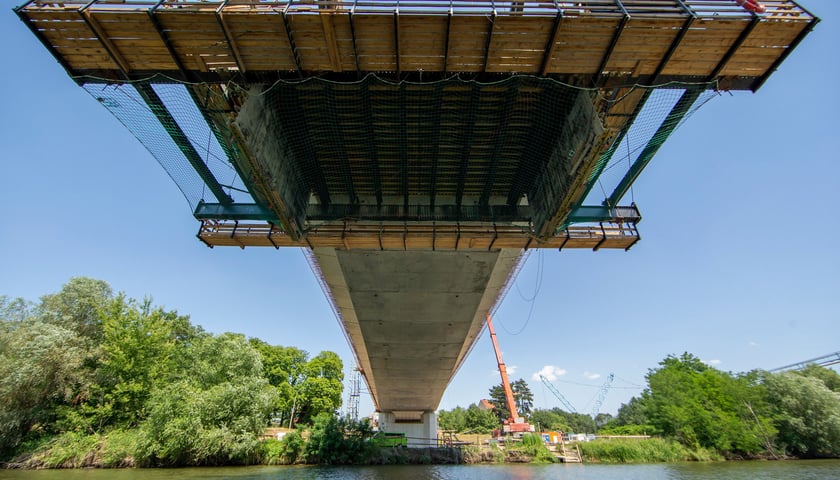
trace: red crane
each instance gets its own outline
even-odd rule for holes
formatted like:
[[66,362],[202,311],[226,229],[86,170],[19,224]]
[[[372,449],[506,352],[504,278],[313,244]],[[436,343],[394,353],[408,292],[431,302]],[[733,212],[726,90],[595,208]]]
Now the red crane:
[[510,413],[510,417],[503,421],[503,432],[506,434],[530,432],[534,432],[534,427],[524,421],[524,419],[518,415],[514,399],[514,395],[509,380],[505,364],[502,357],[495,331],[490,314],[488,312],[487,317],[487,323],[497,360],[499,370],[502,380],[502,384],[508,409]]

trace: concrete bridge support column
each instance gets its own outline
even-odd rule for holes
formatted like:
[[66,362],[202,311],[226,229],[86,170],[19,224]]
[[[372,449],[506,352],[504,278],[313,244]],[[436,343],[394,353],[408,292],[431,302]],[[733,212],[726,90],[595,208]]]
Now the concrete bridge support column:
[[379,412],[379,430],[392,433],[405,433],[409,448],[420,448],[437,446],[437,430],[438,428],[436,414],[433,412],[417,412],[419,420],[399,420],[405,418],[401,412]]

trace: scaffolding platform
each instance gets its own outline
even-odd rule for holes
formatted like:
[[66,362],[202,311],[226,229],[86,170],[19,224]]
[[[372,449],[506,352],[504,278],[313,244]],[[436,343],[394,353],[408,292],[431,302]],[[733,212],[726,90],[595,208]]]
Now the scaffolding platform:
[[295,240],[276,226],[265,222],[203,220],[197,237],[208,246],[268,247],[337,248],[347,250],[491,250],[500,248],[529,249],[533,248],[580,249],[618,249],[629,250],[640,238],[635,222],[603,222],[591,225],[574,225],[546,240],[535,239],[530,228],[487,224],[462,225],[444,224],[367,224],[363,223],[329,224],[312,228],[303,239]]
[[757,89],[819,20],[794,1],[765,0],[766,14],[753,14],[731,0],[610,0],[523,2],[480,0],[341,1],[301,0],[272,1],[250,0],[207,1],[189,0],[104,0],[60,2],[33,0],[15,10],[73,77],[94,76],[105,81],[139,80],[156,74],[187,82],[261,81],[324,75],[337,80],[352,78],[366,72],[389,73],[398,79],[425,78],[456,73],[487,75],[516,73],[548,76],[572,85],[590,86],[719,80],[729,89]]

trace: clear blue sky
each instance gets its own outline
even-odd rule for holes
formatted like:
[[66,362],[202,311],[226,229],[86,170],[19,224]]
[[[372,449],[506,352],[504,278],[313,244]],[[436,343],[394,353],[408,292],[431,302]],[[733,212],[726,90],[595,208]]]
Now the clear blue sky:
[[[644,374],[667,355],[688,351],[726,371],[772,368],[840,350],[840,156],[836,148],[840,93],[834,86],[840,77],[840,4],[835,0],[802,0],[823,21],[757,94],[725,95],[710,102],[673,135],[636,183],[633,194],[642,212],[641,241],[630,251],[535,251],[499,310],[496,323],[505,359],[515,378],[529,379],[537,407],[559,407],[559,402],[532,375],[547,366],[559,374],[555,384],[579,411],[590,413],[600,385],[611,372],[618,377],[601,410],[612,414],[644,385]],[[0,114],[0,294],[32,300],[59,289],[73,275],[101,279],[133,298],[151,296],[156,304],[181,312],[211,332],[235,331],[276,344],[296,346],[316,355],[320,350],[335,350],[350,367],[352,356],[340,328],[300,250],[208,248],[194,237],[199,225],[177,187],[135,138],[69,77],[10,10],[16,3],[6,1],[0,15],[1,88],[3,98]],[[478,402],[499,379],[490,340],[485,333],[446,391],[441,409]],[[542,282],[531,309],[540,261],[543,266]],[[369,412],[373,403],[363,396],[361,412]]]

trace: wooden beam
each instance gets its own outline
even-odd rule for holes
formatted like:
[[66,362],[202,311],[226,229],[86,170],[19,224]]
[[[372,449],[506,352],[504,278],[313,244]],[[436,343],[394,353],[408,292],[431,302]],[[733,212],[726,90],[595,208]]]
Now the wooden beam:
[[176,50],[163,30],[154,12],[163,4],[165,0],[159,0],[157,4],[156,4],[147,11],[149,17],[154,28],[163,42],[184,81],[192,81],[190,74],[181,61]]
[[599,85],[604,71],[626,25],[630,18],[630,15],[625,11],[623,5],[619,4],[624,12],[624,14],[614,34],[608,47],[603,56],[595,76],[592,83],[596,86]]
[[323,32],[328,54],[333,71],[340,72],[342,71],[341,60],[333,23],[334,15],[321,13],[319,16],[321,20]]
[[130,67],[116,46],[110,40],[105,32],[97,20],[86,9],[90,4],[79,10],[79,14],[97,38],[97,39],[112,59],[118,66],[121,73],[125,79],[129,78],[128,74]]
[[301,66],[301,62],[299,56],[296,46],[294,36],[291,29],[288,19],[286,10],[288,9],[291,4],[291,2],[288,3],[281,13],[282,20],[286,31],[290,46],[297,70],[298,73],[302,78],[303,74],[303,70]]
[[355,6],[355,2],[354,5],[351,9],[349,16],[349,20],[354,58],[357,75],[361,78],[362,74],[359,61],[359,54],[357,46],[357,41],[355,29],[354,14]]
[[221,28],[230,51],[233,57],[239,71],[243,73],[246,71],[246,66],[239,49],[232,34],[223,14],[223,10],[230,0],[225,0],[215,13],[216,18]]
[[399,10],[397,6],[393,15],[394,27],[394,41],[395,55],[396,75],[398,81],[400,79],[401,63],[400,53],[399,16]]
[[487,37],[485,45],[485,56],[482,71],[486,74],[490,53],[490,49],[494,31],[495,26],[495,22],[497,18],[495,7],[491,16],[489,19],[490,24],[487,33]]
[[709,81],[713,81],[719,76],[729,61],[735,54],[744,42],[749,36],[753,29],[757,26],[760,21],[760,17],[753,13],[752,15],[752,19],[747,25],[727,51],[708,78]]
[[540,75],[545,76],[547,73],[548,67],[555,50],[558,36],[563,17],[562,10],[559,10],[554,20],[551,33],[550,33],[546,44],[544,48],[544,53],[540,69]]

